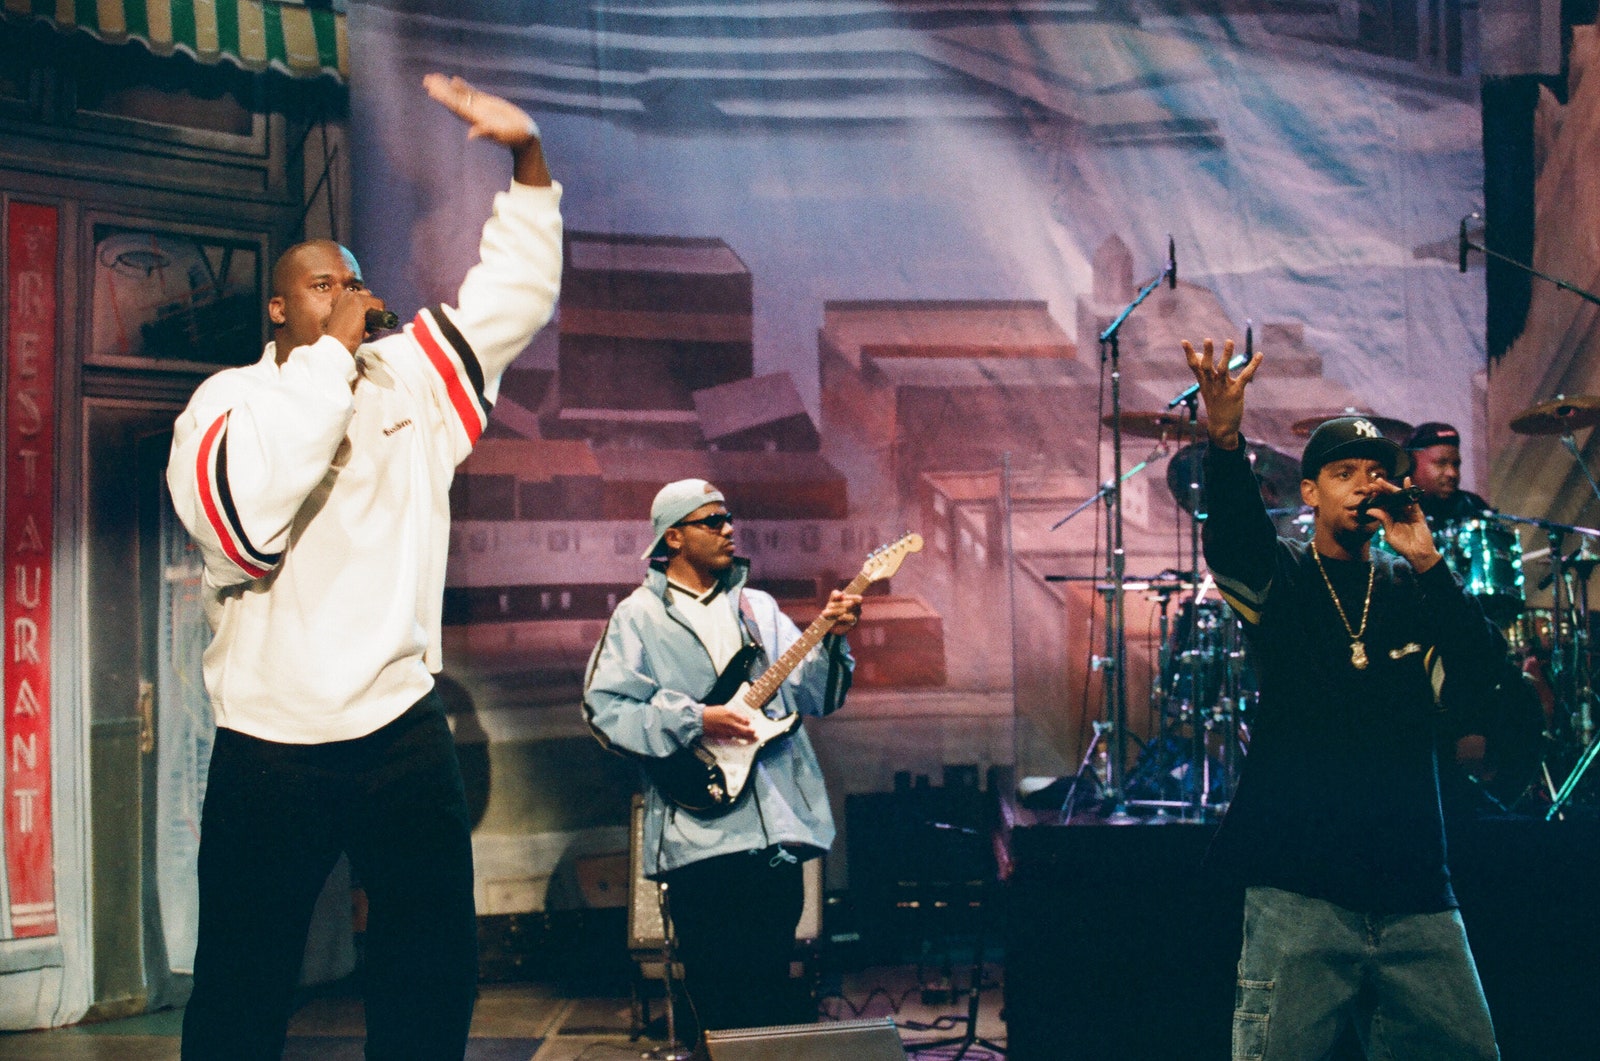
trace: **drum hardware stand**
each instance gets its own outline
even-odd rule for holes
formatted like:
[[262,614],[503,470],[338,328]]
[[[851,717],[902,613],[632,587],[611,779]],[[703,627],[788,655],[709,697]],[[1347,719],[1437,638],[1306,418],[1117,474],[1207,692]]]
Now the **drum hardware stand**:
[[[1171,629],[1169,613],[1171,599],[1180,589],[1175,584],[1154,588],[1159,610],[1158,626],[1157,657],[1154,668],[1155,674],[1151,690],[1151,710],[1157,720],[1156,735],[1145,748],[1165,748],[1171,727],[1169,697],[1164,680],[1171,667]],[[1150,824],[1163,824],[1173,820],[1168,809],[1187,808],[1187,803],[1156,798],[1152,800],[1130,800],[1130,805],[1155,807],[1156,812]]]
[[[1200,774],[1198,791],[1192,804],[1202,821],[1205,817],[1210,773],[1206,739],[1208,719],[1203,719],[1200,692],[1200,654],[1191,647],[1186,663],[1189,671],[1189,686],[1192,700],[1190,716],[1190,774],[1184,777],[1184,786],[1187,790],[1193,782],[1192,773],[1198,764]],[[1206,518],[1201,460],[1193,460],[1189,489],[1193,508],[1190,521],[1191,636],[1199,631],[1201,599],[1205,591],[1200,582],[1201,553],[1200,528]],[[1198,383],[1179,397],[1187,409],[1191,444],[1199,443],[1198,405]]]
[[1599,558],[1584,557],[1581,544],[1576,554],[1562,561],[1574,572],[1573,584],[1567,587],[1568,600],[1574,612],[1572,647],[1576,709],[1573,725],[1580,736],[1584,750],[1559,790],[1555,792],[1546,816],[1547,821],[1558,817],[1575,792],[1578,785],[1600,751],[1600,740],[1595,740],[1595,725],[1592,708],[1593,694],[1588,648],[1588,581]]
[[1078,800],[1078,789],[1086,778],[1095,778],[1095,788],[1104,794],[1104,783],[1093,768],[1094,758],[1101,747],[1104,736],[1109,728],[1102,720],[1094,720],[1092,724],[1094,729],[1094,736],[1086,750],[1070,786],[1059,816],[1061,824],[1069,824]]
[[[1566,533],[1578,533],[1587,541],[1600,538],[1600,530],[1501,513],[1485,513],[1499,520],[1538,527],[1546,531],[1549,543],[1549,561],[1551,566],[1553,659],[1557,668],[1558,686],[1571,715],[1569,725],[1583,752],[1559,789],[1555,789],[1546,764],[1540,768],[1552,801],[1544,819],[1556,819],[1570,800],[1583,777],[1600,752],[1593,711],[1594,691],[1589,667],[1588,594],[1588,580],[1600,558],[1584,557],[1582,547],[1569,559],[1562,554],[1562,541]],[[1569,568],[1578,568],[1576,581],[1569,582]],[[1585,464],[1572,446],[1581,468]],[[1570,432],[1564,438],[1571,443]]]
[[1596,498],[1600,500],[1600,487],[1584,459],[1571,431],[1563,432],[1561,437],[1563,445],[1569,450],[1578,466],[1585,476]]
[[[1578,781],[1594,759],[1596,750],[1591,702],[1592,691],[1585,656],[1574,651],[1574,693],[1582,697],[1577,707],[1586,750],[1560,790],[1556,792],[1546,820],[1555,817],[1572,794]],[[1548,282],[1600,307],[1600,296],[1539,270],[1528,264],[1489,248],[1483,243],[1472,240],[1468,233],[1469,222],[1482,220],[1481,215],[1473,211],[1460,220],[1458,240],[1458,264],[1460,272],[1467,272],[1468,250],[1475,250]],[[1560,647],[1563,621],[1560,605],[1562,574],[1558,530],[1579,530],[1552,523],[1495,515],[1499,518],[1545,526],[1551,537],[1551,565],[1556,587],[1553,612],[1555,644]],[[1562,434],[1562,442],[1573,455],[1596,495],[1600,499],[1600,487],[1586,465],[1571,433],[1567,431]],[[1587,643],[1587,611],[1579,615],[1573,640],[1574,648]],[[1582,584],[1586,596],[1587,574]]]
[[[1104,672],[1105,708],[1103,721],[1095,721],[1095,737],[1088,748],[1063,811],[1063,821],[1070,815],[1069,809],[1076,800],[1077,789],[1102,739],[1106,738],[1107,766],[1105,778],[1097,782],[1105,801],[1113,805],[1109,821],[1119,825],[1134,821],[1126,812],[1123,758],[1126,753],[1126,679],[1123,661],[1126,657],[1123,610],[1125,563],[1121,542],[1121,484],[1144,470],[1167,449],[1163,441],[1144,459],[1126,472],[1105,481],[1099,489],[1047,529],[1054,531],[1097,502],[1104,500],[1107,525],[1108,550],[1109,569],[1102,583],[1099,576],[1092,576],[1105,596],[1105,655],[1092,656],[1091,669]],[[1113,418],[1114,461],[1120,470],[1120,427]],[[1113,369],[1113,406],[1118,404],[1117,369]],[[1048,576],[1047,581],[1076,581],[1068,578]]]

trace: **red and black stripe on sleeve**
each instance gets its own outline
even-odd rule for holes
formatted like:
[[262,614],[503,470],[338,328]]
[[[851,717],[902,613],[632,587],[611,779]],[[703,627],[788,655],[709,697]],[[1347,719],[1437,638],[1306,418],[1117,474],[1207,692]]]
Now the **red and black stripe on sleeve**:
[[451,407],[458,418],[470,444],[475,444],[486,425],[492,405],[484,395],[485,384],[482,368],[470,345],[440,307],[420,310],[414,319],[412,332],[425,353],[430,364],[441,378]]
[[278,565],[283,553],[265,553],[253,545],[244,529],[231,493],[227,472],[227,426],[230,414],[224,413],[205,430],[196,459],[196,487],[206,519],[222,550],[235,565],[252,578],[262,578]]

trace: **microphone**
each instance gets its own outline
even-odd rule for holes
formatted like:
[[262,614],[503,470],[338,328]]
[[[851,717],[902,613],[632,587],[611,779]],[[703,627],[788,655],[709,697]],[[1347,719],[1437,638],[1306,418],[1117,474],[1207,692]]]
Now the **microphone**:
[[1247,318],[1247,324],[1245,336],[1245,344],[1243,357],[1246,364],[1253,359],[1253,322]]
[[1413,486],[1403,488],[1397,493],[1386,493],[1375,495],[1364,500],[1358,508],[1358,516],[1363,520],[1372,520],[1376,518],[1370,514],[1372,509],[1381,509],[1391,517],[1400,518],[1409,506],[1420,501],[1425,494],[1421,487]]
[[[1199,382],[1191,385],[1167,403],[1165,408],[1170,409],[1191,399],[1199,390]],[[1250,361],[1250,355],[1243,353],[1235,355],[1226,368],[1230,372],[1240,369]]]
[[1177,267],[1175,253],[1175,243],[1173,238],[1169,233],[1169,260],[1167,269],[1169,290],[1175,290],[1177,281]]
[[393,312],[386,309],[367,309],[365,313],[365,327],[368,332],[396,329],[400,323],[399,317]]

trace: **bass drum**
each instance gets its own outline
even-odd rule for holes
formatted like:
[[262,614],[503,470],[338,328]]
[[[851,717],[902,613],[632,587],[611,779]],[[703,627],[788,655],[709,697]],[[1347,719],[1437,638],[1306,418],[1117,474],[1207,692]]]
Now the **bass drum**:
[[1248,668],[1243,628],[1229,607],[1221,600],[1202,600],[1197,607],[1193,600],[1183,600],[1170,637],[1170,647],[1158,677],[1160,702],[1173,717],[1188,718],[1197,711],[1202,718],[1211,714],[1222,697],[1237,701],[1241,695],[1254,690],[1254,678]]
[[1160,716],[1160,732],[1142,754],[1129,783],[1133,796],[1216,808],[1230,801],[1248,743],[1248,730],[1258,693],[1256,678],[1250,664],[1242,623],[1227,605],[1220,600],[1184,601],[1181,605],[1156,679],[1153,700]]

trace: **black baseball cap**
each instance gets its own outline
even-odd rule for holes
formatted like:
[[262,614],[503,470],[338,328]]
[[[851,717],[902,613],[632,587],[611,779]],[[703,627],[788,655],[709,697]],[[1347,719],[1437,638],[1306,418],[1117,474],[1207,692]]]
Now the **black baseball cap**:
[[1407,451],[1414,451],[1440,445],[1460,446],[1460,432],[1450,424],[1441,422],[1428,422],[1418,425],[1409,438],[1405,446]]
[[1325,421],[1313,431],[1303,452],[1301,463],[1302,479],[1315,480],[1322,467],[1333,461],[1351,458],[1371,458],[1384,466],[1386,477],[1398,481],[1411,470],[1412,461],[1408,453],[1387,437],[1367,418],[1360,416],[1345,416]]

